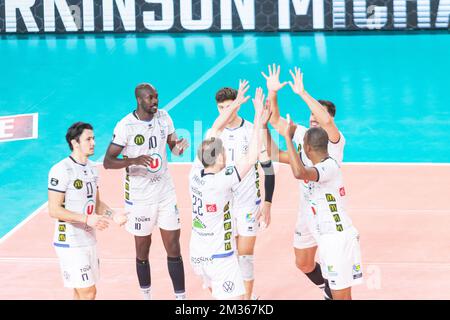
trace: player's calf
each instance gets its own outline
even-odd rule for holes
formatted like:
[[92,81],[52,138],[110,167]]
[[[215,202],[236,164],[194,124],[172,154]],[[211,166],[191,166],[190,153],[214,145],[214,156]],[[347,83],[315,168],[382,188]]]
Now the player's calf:
[[82,300],[95,300],[96,296],[96,287],[94,286],[90,286],[92,287],[84,288],[79,288],[75,289],[79,299]]

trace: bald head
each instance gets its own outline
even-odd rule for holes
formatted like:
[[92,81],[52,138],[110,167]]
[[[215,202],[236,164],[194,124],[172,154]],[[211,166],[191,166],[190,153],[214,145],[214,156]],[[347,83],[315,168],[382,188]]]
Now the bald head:
[[156,91],[156,90],[151,84],[147,83],[142,83],[135,87],[135,95],[136,99],[139,98],[143,98],[147,95],[151,93],[155,93]]
[[309,129],[308,129],[305,135],[304,140],[304,144],[310,146],[313,151],[322,153],[327,152],[328,145],[328,141],[329,141],[327,132],[322,128],[320,127],[314,127]]

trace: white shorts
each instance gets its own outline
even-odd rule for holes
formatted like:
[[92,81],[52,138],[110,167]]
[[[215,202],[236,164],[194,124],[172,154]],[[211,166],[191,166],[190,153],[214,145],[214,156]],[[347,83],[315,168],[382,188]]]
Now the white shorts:
[[239,235],[240,236],[245,236],[249,237],[256,236],[257,232],[259,229],[259,223],[256,218],[259,211],[259,205],[252,205],[250,206],[240,206],[232,207],[231,212],[233,217],[234,227],[234,232],[235,236]]
[[318,241],[319,247],[319,254],[323,276],[327,279],[332,290],[339,290],[351,287],[362,283],[363,279],[360,248],[359,239],[359,234],[356,228],[353,227],[338,233],[329,234],[320,236]]
[[125,203],[125,211],[129,213],[126,225],[126,230],[136,236],[146,236],[151,235],[156,224],[160,228],[166,230],[177,230],[181,227],[179,211],[178,212],[176,195],[175,192],[169,194],[157,203],[148,204],[140,203],[135,203],[132,205]]
[[315,237],[311,231],[307,221],[308,217],[307,216],[307,212],[305,212],[306,208],[298,211],[297,219],[293,242],[294,248],[301,249],[305,249],[315,247],[317,246],[317,242]]
[[202,278],[204,288],[211,288],[212,292],[212,296],[216,299],[221,300],[229,299],[241,296],[245,294],[245,290],[244,283],[238,261],[237,257],[234,253],[232,256],[221,258],[217,258],[213,259],[208,262],[194,263],[195,260],[191,258],[191,264],[196,274]]
[[97,254],[96,245],[91,246],[70,248],[55,247],[56,252],[59,259],[61,271],[64,283],[64,287],[71,288],[86,288],[95,285],[99,279],[99,261]]

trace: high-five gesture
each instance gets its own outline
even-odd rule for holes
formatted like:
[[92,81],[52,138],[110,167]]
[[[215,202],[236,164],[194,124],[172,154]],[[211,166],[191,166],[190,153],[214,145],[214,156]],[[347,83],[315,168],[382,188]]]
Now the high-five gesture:
[[299,96],[303,96],[305,93],[305,91],[303,83],[303,75],[298,67],[295,67],[295,75],[290,69],[289,71],[293,79],[293,83],[292,81],[289,81],[289,85],[290,85],[294,93],[298,94]]
[[211,129],[208,134],[208,138],[214,137],[218,137],[224,129],[229,121],[233,115],[239,108],[243,104],[249,100],[250,96],[245,96],[245,95],[249,89],[249,84],[247,80],[239,80],[239,87],[238,92],[236,98],[216,119]]
[[255,108],[255,112],[258,113],[262,113],[262,111],[264,107],[265,100],[265,96],[261,87],[259,87],[256,89],[255,96],[252,100],[253,104]]
[[268,76],[263,72],[261,72],[262,76],[266,79],[267,83],[266,81],[267,88],[269,92],[276,92],[284,87],[287,83],[287,82],[280,83],[279,79],[280,71],[280,65],[276,66],[276,64],[271,65],[273,66],[268,65],[269,76]]
[[252,100],[253,104],[255,108],[255,116],[256,116],[260,119],[262,127],[266,127],[269,120],[271,114],[269,106],[270,105],[266,103],[265,96],[261,87],[258,87],[255,92],[255,96]]
[[230,106],[231,107],[238,108],[249,100],[250,96],[245,96],[245,95],[249,89],[249,82],[246,80],[239,80],[239,87],[236,99],[233,102]]

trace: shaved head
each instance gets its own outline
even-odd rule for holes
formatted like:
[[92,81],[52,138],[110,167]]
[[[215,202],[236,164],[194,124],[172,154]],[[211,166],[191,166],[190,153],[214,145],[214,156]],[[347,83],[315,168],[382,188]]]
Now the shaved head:
[[145,95],[151,93],[156,92],[156,90],[151,84],[147,83],[140,83],[135,89],[135,94],[136,100],[139,96],[139,98],[143,98]]
[[328,135],[326,131],[322,128],[318,127],[315,127],[308,129],[305,135],[304,140],[304,144],[305,144],[309,145],[312,149],[313,150],[319,152],[327,152],[328,146]]

